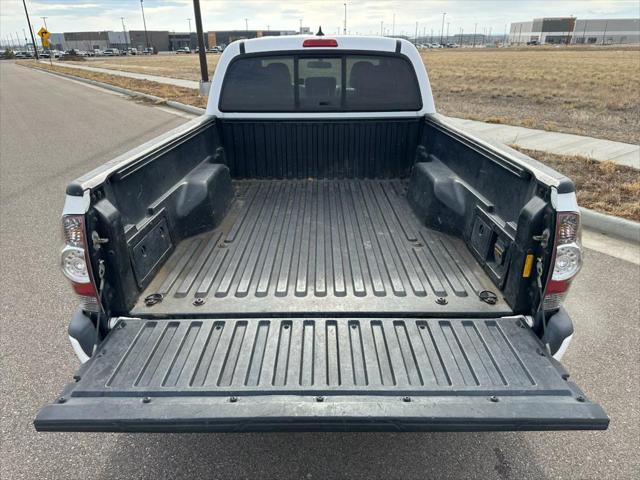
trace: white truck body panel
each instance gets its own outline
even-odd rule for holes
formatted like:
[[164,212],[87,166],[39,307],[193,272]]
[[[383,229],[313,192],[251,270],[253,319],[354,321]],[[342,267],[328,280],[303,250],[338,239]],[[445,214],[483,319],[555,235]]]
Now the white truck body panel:
[[[426,69],[418,51],[413,44],[405,40],[382,37],[340,36],[322,37],[313,37],[298,35],[282,37],[264,37],[255,39],[236,41],[230,44],[221,55],[212,80],[206,114],[220,118],[291,119],[307,119],[342,118],[346,119],[369,118],[419,117],[436,112],[430,84]],[[275,113],[266,112],[246,113],[221,112],[218,106],[223,81],[229,65],[235,57],[240,55],[240,44],[244,42],[245,54],[288,51],[321,52],[328,50],[332,51],[395,52],[399,41],[400,47],[400,53],[408,58],[416,72],[422,99],[422,109],[418,111],[374,112],[297,112]],[[338,47],[319,48],[315,47],[303,47],[303,41],[311,38],[320,39],[337,39]]]

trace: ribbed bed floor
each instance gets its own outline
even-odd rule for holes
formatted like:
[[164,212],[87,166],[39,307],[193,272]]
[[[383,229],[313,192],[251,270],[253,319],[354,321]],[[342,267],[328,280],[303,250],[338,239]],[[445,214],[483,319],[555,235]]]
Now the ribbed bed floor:
[[[141,297],[131,314],[138,315],[167,314],[182,315],[322,313],[399,314],[437,313],[441,315],[511,313],[502,298],[493,306],[483,302],[477,296],[483,290],[498,291],[474,260],[460,239],[425,228],[411,210],[405,198],[406,184],[399,180],[234,180],[235,200],[224,221],[216,230],[182,241]],[[152,306],[146,306],[143,299],[153,293],[163,294],[163,301]]]

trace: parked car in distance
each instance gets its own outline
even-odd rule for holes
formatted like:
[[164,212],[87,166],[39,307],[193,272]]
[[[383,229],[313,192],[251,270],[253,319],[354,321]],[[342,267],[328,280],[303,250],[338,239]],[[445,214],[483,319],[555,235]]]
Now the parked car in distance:
[[128,54],[131,55],[137,55],[139,53],[137,49],[138,48],[129,48],[127,51]]
[[118,49],[114,48],[108,48],[103,51],[103,55],[106,56],[118,56],[120,55],[120,51]]
[[92,52],[83,51],[83,50],[70,49],[60,53],[60,58],[72,56],[78,57],[82,57],[93,56]]
[[431,48],[437,49],[442,48],[442,45],[438,43],[432,43],[430,47]]
[[191,52],[191,51],[188,46],[187,48],[185,45],[185,47],[181,47],[176,50],[176,54],[190,54]]
[[153,55],[154,53],[154,49],[150,47],[146,48],[144,48],[142,52],[143,55]]
[[459,48],[459,46],[458,44],[454,42],[455,43],[448,43],[446,44],[446,48]]

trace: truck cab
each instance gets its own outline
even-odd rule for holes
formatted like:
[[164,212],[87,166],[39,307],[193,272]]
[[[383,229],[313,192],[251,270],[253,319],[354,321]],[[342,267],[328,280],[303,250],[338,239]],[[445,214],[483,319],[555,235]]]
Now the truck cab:
[[41,431],[425,431],[605,429],[609,419],[599,405],[590,402],[559,362],[572,339],[573,325],[562,303],[581,265],[580,218],[573,182],[554,170],[503,145],[491,144],[460,129],[436,112],[427,72],[417,49],[408,41],[379,37],[290,36],[236,41],[224,49],[214,75],[206,113],[78,178],[69,185],[62,219],[65,242],[60,263],[81,303],[68,328],[71,342],[83,365],[57,400],[41,409],[34,422]]

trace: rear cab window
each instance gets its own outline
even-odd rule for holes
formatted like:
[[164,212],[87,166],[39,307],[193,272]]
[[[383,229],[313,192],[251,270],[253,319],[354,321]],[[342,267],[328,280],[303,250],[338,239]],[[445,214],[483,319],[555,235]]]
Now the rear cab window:
[[240,56],[229,65],[223,83],[219,104],[220,112],[306,112],[339,111],[353,112],[360,111],[418,111],[423,107],[418,82],[411,62],[400,54],[303,54]]

